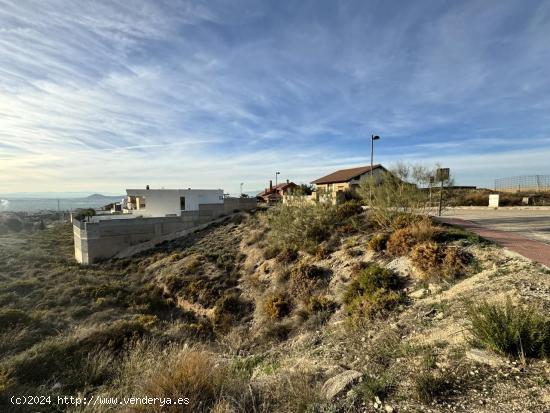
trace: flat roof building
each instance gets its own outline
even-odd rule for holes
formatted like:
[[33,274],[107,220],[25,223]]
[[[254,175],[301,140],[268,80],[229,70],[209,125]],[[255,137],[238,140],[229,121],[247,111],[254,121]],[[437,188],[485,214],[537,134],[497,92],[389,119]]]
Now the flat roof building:
[[138,215],[146,217],[156,217],[181,216],[183,212],[190,211],[198,211],[201,204],[224,204],[224,194],[222,189],[190,189],[127,189],[127,199],[123,208],[133,215]]

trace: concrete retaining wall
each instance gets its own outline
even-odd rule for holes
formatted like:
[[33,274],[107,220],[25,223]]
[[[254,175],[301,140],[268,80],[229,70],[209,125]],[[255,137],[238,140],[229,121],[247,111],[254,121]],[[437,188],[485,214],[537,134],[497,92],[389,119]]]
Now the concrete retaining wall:
[[181,217],[163,217],[101,220],[96,222],[74,221],[73,226],[75,253],[75,257],[78,262],[85,264],[90,264],[102,259],[110,258],[122,254],[126,256],[142,251],[169,239],[173,239],[203,228],[209,224],[218,220],[223,216],[230,214],[237,210],[244,211],[254,209],[256,205],[256,199],[234,198],[225,199],[224,204],[201,204],[198,211],[190,211],[183,213]]

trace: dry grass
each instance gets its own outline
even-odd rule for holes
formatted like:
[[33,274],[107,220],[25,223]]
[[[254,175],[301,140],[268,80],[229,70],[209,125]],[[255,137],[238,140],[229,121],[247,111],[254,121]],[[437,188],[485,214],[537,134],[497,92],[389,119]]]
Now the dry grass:
[[435,239],[441,231],[440,227],[436,226],[428,219],[423,219],[404,228],[398,229],[392,233],[387,242],[387,253],[393,256],[403,256],[408,254],[416,244],[431,241]]
[[289,284],[289,291],[293,297],[304,297],[309,295],[324,284],[326,280],[326,271],[322,268],[305,261],[302,261],[293,267],[290,273]]
[[273,320],[277,320],[282,318],[290,314],[292,308],[292,304],[290,299],[285,293],[281,292],[277,292],[273,293],[268,293],[263,299],[261,306],[262,311],[265,316],[269,319]]
[[416,245],[413,249],[410,256],[412,262],[415,267],[420,270],[423,279],[439,281],[444,280],[451,280],[466,273],[468,264],[472,260],[469,255],[458,247],[448,246],[443,246],[434,242],[426,242],[421,244]]

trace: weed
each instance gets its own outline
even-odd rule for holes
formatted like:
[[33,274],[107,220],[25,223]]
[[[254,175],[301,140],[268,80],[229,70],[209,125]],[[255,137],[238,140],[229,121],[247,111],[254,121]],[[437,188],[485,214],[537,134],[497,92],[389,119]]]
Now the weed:
[[273,320],[281,319],[289,314],[292,308],[290,300],[286,294],[278,292],[280,293],[273,293],[269,294],[264,298],[262,306],[263,313],[270,319]]
[[355,317],[373,317],[377,315],[385,315],[402,303],[404,298],[402,294],[399,290],[401,286],[401,282],[398,276],[390,270],[379,267],[375,264],[371,264],[357,276],[353,280],[347,288],[343,298],[348,314]]
[[367,375],[369,374],[364,375],[362,382],[355,388],[364,400],[371,400],[377,397],[383,400],[396,390],[396,380],[395,375],[390,372],[385,372],[379,376]]
[[505,304],[491,304],[486,302],[468,306],[468,317],[471,324],[470,331],[472,335],[474,344],[480,345],[501,354],[517,357],[529,357],[542,358],[550,356],[550,319],[534,307],[518,305],[514,307],[509,297]]
[[368,244],[368,249],[371,251],[377,252],[381,252],[385,250],[386,249],[386,245],[389,237],[388,234],[384,233],[378,233],[380,234],[376,234],[369,239]]
[[290,248],[286,247],[288,248],[283,248],[276,257],[276,260],[281,263],[285,263],[287,264],[296,261],[299,256],[298,251],[294,249]]
[[215,303],[212,319],[213,324],[216,329],[221,332],[226,332],[236,323],[252,311],[252,304],[242,299],[238,293],[234,292],[225,294]]

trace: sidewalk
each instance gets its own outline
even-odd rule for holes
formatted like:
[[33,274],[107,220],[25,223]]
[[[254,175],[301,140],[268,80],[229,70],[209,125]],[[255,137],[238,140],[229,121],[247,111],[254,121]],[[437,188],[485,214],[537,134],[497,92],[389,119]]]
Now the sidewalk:
[[477,234],[482,237],[492,241],[502,246],[527,258],[544,265],[550,267],[550,245],[538,241],[532,240],[512,232],[490,229],[472,222],[456,218],[437,217],[440,222],[461,227]]

